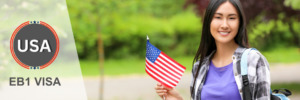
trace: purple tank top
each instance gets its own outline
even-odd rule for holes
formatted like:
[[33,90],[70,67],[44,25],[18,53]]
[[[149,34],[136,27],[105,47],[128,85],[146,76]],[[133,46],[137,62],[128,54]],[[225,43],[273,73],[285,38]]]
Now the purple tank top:
[[234,78],[233,69],[233,63],[230,64],[222,67],[215,67],[211,61],[210,63],[209,70],[207,74],[206,79],[201,92],[201,100],[241,100],[241,95],[240,97],[239,91]]

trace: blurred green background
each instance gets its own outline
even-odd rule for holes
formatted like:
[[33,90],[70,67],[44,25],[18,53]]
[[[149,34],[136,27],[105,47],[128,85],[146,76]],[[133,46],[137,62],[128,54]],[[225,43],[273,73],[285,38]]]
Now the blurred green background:
[[[185,5],[189,1],[179,0],[84,0],[67,0],[67,4],[78,54],[80,59],[83,75],[88,76],[95,76],[99,75],[98,56],[97,49],[98,51],[97,41],[99,40],[98,35],[101,34],[101,41],[103,42],[105,55],[104,70],[105,75],[141,74],[145,74],[144,65],[146,42],[146,35],[149,36],[151,43],[179,62],[186,66],[189,73],[192,66],[193,57],[197,49],[201,37],[202,23],[202,19],[201,14],[197,15],[195,8],[199,10],[195,4]],[[298,13],[288,12],[282,8],[275,6],[278,11],[271,16],[271,18],[265,17],[271,11],[266,11],[262,10],[256,15],[250,19],[247,28],[251,45],[261,51],[270,63],[289,63],[300,62],[300,22],[299,8],[300,3],[299,0],[270,0],[268,1],[273,1],[277,4],[297,12]],[[269,8],[266,6],[262,6],[262,8]],[[284,3],[277,2],[279,1],[283,1]],[[205,2],[206,0],[198,0]],[[252,12],[256,12],[254,8]]]

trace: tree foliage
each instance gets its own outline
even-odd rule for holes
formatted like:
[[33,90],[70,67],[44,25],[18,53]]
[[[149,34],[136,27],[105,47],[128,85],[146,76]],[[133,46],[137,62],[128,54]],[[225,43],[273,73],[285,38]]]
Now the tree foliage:
[[120,1],[116,0],[96,0],[98,1],[90,0],[86,1],[74,0],[69,0],[67,2],[71,20],[77,48],[80,58],[97,58],[97,48],[96,44],[97,38],[97,34],[101,34],[104,43],[105,53],[105,57],[112,58],[145,57],[146,39],[147,34],[150,38],[151,43],[164,50],[168,51],[165,53],[176,56],[180,55],[193,54],[194,49],[187,44],[197,44],[200,38],[201,23],[199,18],[194,14],[192,10],[187,10],[181,9],[184,1],[180,0],[176,0],[172,1],[168,0],[124,0]]
[[[179,0],[84,0],[67,0],[68,7],[76,43],[78,53],[80,58],[88,58],[97,59],[97,34],[101,34],[104,45],[106,58],[124,58],[137,57],[141,58],[145,57],[146,39],[146,35],[148,35],[152,44],[156,46],[172,57],[187,55],[194,55],[200,40],[202,24],[201,19],[209,0],[189,0],[185,1]],[[299,37],[300,32],[299,17],[299,6],[295,5],[300,2],[297,0],[262,0],[241,0],[247,17],[249,38],[252,46],[261,49],[268,49],[276,45],[300,46]]]

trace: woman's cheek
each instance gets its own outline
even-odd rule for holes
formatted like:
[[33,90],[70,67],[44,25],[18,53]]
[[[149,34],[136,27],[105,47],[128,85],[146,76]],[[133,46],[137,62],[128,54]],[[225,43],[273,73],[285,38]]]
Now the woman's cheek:
[[211,32],[215,34],[217,33],[215,32],[217,32],[220,25],[220,21],[216,20],[212,20],[211,25]]
[[232,25],[231,29],[232,27],[234,31],[238,31],[239,25],[239,21],[236,21],[232,22],[232,23],[231,27]]

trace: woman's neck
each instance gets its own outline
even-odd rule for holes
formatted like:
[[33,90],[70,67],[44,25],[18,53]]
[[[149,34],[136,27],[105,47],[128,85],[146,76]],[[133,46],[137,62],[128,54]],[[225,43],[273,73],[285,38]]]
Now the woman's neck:
[[236,44],[233,40],[232,42],[226,43],[217,43],[216,41],[216,52],[213,57],[212,60],[213,64],[217,67],[222,67],[227,65],[231,63],[232,61],[232,56],[237,48],[238,48],[238,44]]

